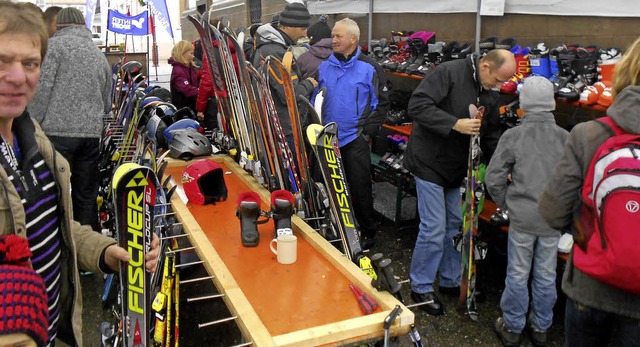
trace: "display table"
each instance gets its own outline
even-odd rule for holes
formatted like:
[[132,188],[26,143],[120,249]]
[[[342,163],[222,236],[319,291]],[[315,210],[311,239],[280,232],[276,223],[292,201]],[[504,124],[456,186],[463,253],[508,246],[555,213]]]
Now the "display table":
[[[298,236],[297,262],[290,265],[279,264],[268,246],[274,233],[273,221],[259,225],[260,242],[257,247],[242,247],[240,235],[240,223],[235,215],[238,194],[248,191],[256,191],[263,199],[262,210],[269,210],[270,193],[227,156],[211,157],[223,167],[225,182],[229,192],[227,200],[213,205],[197,205],[187,202],[179,179],[187,163],[179,161],[170,161],[166,172],[173,177],[172,183],[178,185],[178,190],[171,202],[179,220],[183,223],[184,230],[199,255],[219,292],[224,295],[225,302],[231,313],[238,317],[237,322],[245,337],[257,346],[302,346],[339,345],[384,336],[383,321],[396,305],[402,305],[403,311],[389,331],[392,336],[407,334],[414,319],[414,314],[389,293],[379,292],[370,285],[371,279],[296,215],[292,219],[294,234]],[[379,307],[373,314],[363,315],[348,283],[353,283],[378,302]]]

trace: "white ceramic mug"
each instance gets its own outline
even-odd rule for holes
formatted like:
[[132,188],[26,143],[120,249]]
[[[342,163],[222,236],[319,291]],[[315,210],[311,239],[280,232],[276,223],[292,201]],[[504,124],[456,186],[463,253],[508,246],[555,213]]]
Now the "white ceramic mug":
[[[270,244],[270,248],[273,253],[277,255],[277,261],[281,264],[292,264],[296,262],[297,258],[297,236],[290,234],[283,234],[272,240]],[[274,243],[277,243],[277,248],[278,249],[274,248]]]

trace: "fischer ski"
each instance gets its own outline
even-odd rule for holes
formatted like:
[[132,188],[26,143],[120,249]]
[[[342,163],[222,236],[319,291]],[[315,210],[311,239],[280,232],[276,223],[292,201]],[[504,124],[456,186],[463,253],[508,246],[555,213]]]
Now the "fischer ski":
[[122,340],[126,346],[149,346],[149,335],[151,319],[150,290],[151,274],[145,270],[145,255],[150,250],[154,224],[156,197],[158,187],[156,175],[152,169],[132,163],[120,165],[114,174],[113,183],[113,203],[115,207],[116,227],[116,234],[119,245],[130,252],[131,258],[129,262],[120,264],[120,293],[122,329]]
[[359,232],[356,219],[352,209],[352,204],[350,194],[347,186],[341,157],[337,141],[337,135],[338,127],[336,123],[330,123],[324,126],[317,124],[312,124],[307,127],[307,137],[319,162],[319,166],[328,191],[329,201],[331,208],[331,212],[341,238],[343,250],[349,259],[358,263],[362,255]]

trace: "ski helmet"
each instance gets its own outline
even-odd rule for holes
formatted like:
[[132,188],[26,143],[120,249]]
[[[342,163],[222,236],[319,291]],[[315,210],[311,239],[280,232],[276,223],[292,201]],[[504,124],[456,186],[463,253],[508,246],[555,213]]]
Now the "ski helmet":
[[198,122],[194,120],[190,119],[182,119],[168,126],[163,132],[165,139],[170,143],[174,135],[178,130],[191,129],[197,131],[200,126]]
[[167,102],[171,102],[171,92],[167,89],[163,87],[159,86],[157,86],[149,91],[148,90],[147,96],[151,96],[158,97],[164,101]]
[[190,160],[194,157],[208,155],[212,154],[212,145],[210,141],[206,136],[191,129],[177,130],[169,144],[170,156],[175,159]]
[[[170,125],[174,122],[173,120],[173,116],[176,111],[175,106],[169,103],[163,102],[157,102],[153,107],[151,115],[155,114],[159,116],[163,120],[165,124]],[[151,107],[153,106],[148,106]]]
[[182,173],[181,179],[185,193],[190,202],[201,205],[227,200],[228,191],[224,179],[224,174],[223,170],[218,163],[210,159],[200,159],[189,165]]
[[173,118],[174,116],[174,121],[176,122],[183,119],[188,119],[197,120],[197,116],[195,112],[189,107],[185,106],[174,113]]
[[168,149],[168,144],[166,139],[164,136],[163,132],[167,127],[165,123],[158,116],[154,114],[149,120],[146,125],[146,129],[148,138],[155,144],[159,147],[164,149]]
[[164,101],[158,97],[154,96],[149,96],[147,95],[141,102],[139,106],[141,108],[149,108],[155,106]]

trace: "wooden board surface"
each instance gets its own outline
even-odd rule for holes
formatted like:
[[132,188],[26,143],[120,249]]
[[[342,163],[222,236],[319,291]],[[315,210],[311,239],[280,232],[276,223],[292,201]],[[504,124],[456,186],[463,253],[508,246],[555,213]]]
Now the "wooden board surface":
[[[274,233],[273,220],[259,226],[260,242],[257,247],[243,247],[240,237],[240,223],[235,214],[238,194],[251,190],[257,191],[263,199],[262,210],[269,210],[269,192],[260,187],[251,177],[227,157],[215,157],[216,161],[223,167],[225,180],[229,193],[227,200],[213,205],[197,205],[186,201],[178,178],[186,166],[185,162],[172,162],[167,170],[178,186],[178,192],[171,201],[177,213],[205,265],[210,274],[216,276],[214,283],[220,292],[226,294],[225,300],[232,313],[239,317],[239,325],[246,336],[250,336],[257,345],[297,346],[341,343],[383,335],[382,322],[394,306],[400,303],[388,293],[377,292],[370,284],[370,278],[301,220],[294,216],[294,231],[298,238],[298,255],[296,263],[289,265],[279,264],[268,246]],[[354,283],[375,299],[381,307],[373,314],[364,316],[349,288],[349,283]],[[404,311],[390,331],[393,335],[406,333],[414,319],[414,314],[404,307]]]

